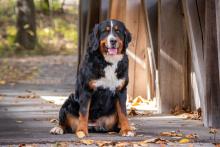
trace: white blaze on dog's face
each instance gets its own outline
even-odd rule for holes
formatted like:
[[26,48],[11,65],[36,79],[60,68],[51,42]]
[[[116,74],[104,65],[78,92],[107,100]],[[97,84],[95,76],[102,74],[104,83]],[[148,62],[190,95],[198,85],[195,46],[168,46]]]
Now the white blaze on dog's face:
[[110,21],[110,32],[107,37],[107,41],[106,46],[108,51],[107,54],[110,55],[116,55],[117,54],[117,50],[119,47],[119,42],[117,40],[116,36],[113,32],[113,28],[114,30],[113,25],[113,21]]

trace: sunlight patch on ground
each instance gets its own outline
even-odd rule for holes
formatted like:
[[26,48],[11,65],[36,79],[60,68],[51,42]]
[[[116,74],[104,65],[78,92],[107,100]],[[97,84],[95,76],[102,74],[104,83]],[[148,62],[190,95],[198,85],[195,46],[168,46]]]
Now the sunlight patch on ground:
[[62,105],[68,97],[66,96],[40,96],[40,98],[50,103],[52,103],[56,105]]
[[[133,101],[127,101],[127,110],[133,110],[140,111],[140,113],[146,111],[151,112],[153,113],[157,111],[156,102],[153,100],[146,100],[140,97],[136,97]],[[62,105],[68,97],[66,96],[40,96],[40,98],[50,103],[52,103],[56,105]]]

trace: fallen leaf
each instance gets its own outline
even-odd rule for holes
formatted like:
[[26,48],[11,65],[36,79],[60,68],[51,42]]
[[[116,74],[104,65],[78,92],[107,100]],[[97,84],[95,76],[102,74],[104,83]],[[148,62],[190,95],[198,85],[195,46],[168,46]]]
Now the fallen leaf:
[[190,134],[184,136],[187,138],[192,139],[198,138],[198,136],[195,132],[194,134]]
[[29,95],[22,95],[15,97],[17,98],[30,99],[40,98],[40,96],[39,96],[34,93],[33,93]]
[[113,146],[115,144],[113,142],[109,141],[97,141],[94,143],[100,147],[107,146]]
[[82,139],[84,140],[80,140],[80,142],[86,145],[90,145],[95,143],[95,141],[93,140],[86,139],[88,140]]
[[139,142],[140,144],[153,143],[162,144],[166,144],[170,141],[160,138],[152,138]]
[[118,144],[117,142],[115,146],[118,147],[123,147],[132,146],[132,142],[118,142]]
[[178,141],[180,142],[178,143],[182,144],[189,143],[191,141],[189,140],[190,139],[184,138]]
[[182,137],[183,135],[184,134],[174,131],[170,131],[172,132],[162,132],[161,131],[160,136],[164,136],[177,137]]
[[50,123],[55,123],[56,125],[59,121],[56,119],[52,119],[51,118]]
[[20,123],[19,124],[24,122],[20,120],[16,120],[16,123]]
[[219,131],[215,128],[210,128],[209,133],[211,134],[215,134]]
[[139,114],[137,113],[135,108],[131,107],[130,111],[128,113],[129,116],[135,116]]
[[144,101],[142,97],[140,96],[139,96],[135,98],[132,103],[132,106],[136,106],[141,105],[139,104],[144,102]]

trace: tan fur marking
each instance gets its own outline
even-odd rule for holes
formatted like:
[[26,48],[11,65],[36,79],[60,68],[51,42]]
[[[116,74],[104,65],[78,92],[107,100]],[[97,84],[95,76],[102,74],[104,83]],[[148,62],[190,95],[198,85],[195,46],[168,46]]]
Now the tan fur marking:
[[117,100],[116,104],[116,108],[118,115],[119,120],[119,124],[121,128],[120,133],[122,136],[134,136],[134,134],[129,124],[127,116],[123,113],[120,105],[119,100]]
[[77,136],[81,138],[81,137],[77,135],[79,134],[83,134],[80,132],[82,132],[86,135],[88,135],[88,123],[89,113],[89,109],[91,101],[92,100],[89,100],[87,108],[87,113],[85,115],[81,113],[79,113],[79,123],[77,127],[76,132]]
[[109,130],[113,129],[113,128],[118,121],[118,119],[117,114],[115,114],[108,116],[104,116],[97,119],[96,121],[96,125],[98,126],[102,126],[106,129]]
[[67,116],[66,125],[71,128],[73,128],[71,129],[75,132],[77,127],[79,124],[79,119],[70,114],[67,114]]

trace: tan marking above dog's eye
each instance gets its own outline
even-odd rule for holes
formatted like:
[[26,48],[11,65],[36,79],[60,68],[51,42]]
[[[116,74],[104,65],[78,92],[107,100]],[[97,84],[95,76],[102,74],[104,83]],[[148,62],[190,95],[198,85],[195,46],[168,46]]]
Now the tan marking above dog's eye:
[[114,30],[117,32],[120,32],[119,28],[117,27],[119,26],[114,26]]
[[115,28],[113,29],[118,30],[118,26],[117,25],[113,27]]
[[110,29],[110,27],[106,27],[105,30],[105,31],[109,31]]

